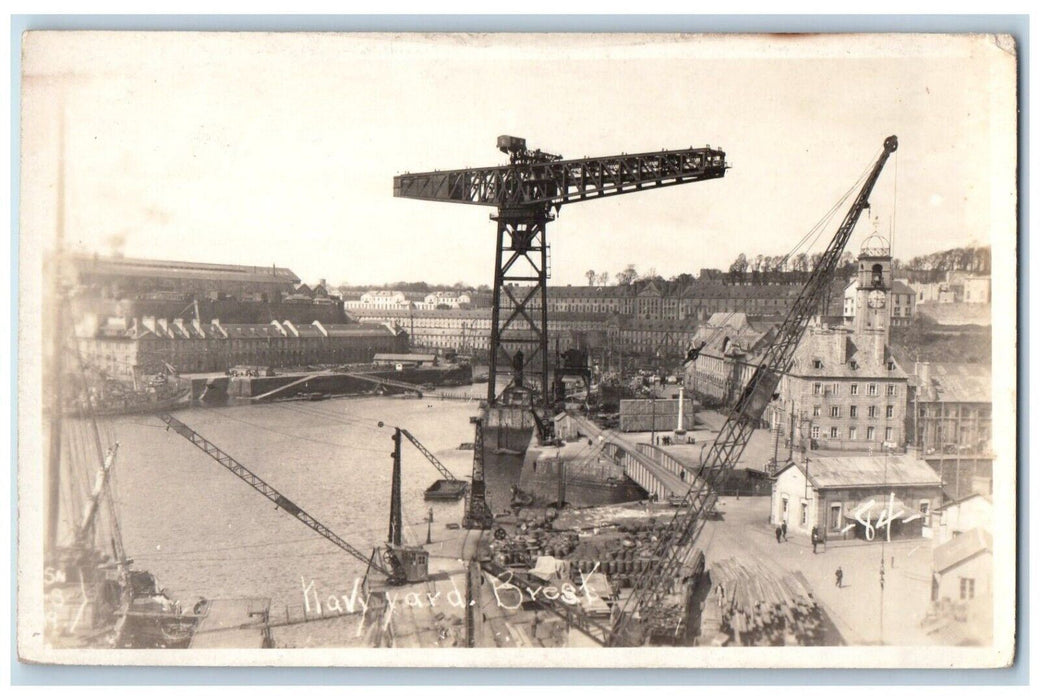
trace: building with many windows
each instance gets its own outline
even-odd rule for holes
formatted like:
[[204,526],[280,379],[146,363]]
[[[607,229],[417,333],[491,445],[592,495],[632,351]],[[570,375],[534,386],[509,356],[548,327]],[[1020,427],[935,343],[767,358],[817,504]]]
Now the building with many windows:
[[376,353],[407,351],[408,337],[401,329],[382,324],[326,324],[316,321],[310,324],[273,321],[267,324],[223,324],[217,320],[207,323],[149,318],[140,318],[126,324],[120,318],[88,330],[82,327],[77,330],[79,349],[88,365],[113,377],[128,379],[158,372],[168,363],[181,373],[223,371],[237,365],[255,365],[277,367],[332,363],[371,362]]

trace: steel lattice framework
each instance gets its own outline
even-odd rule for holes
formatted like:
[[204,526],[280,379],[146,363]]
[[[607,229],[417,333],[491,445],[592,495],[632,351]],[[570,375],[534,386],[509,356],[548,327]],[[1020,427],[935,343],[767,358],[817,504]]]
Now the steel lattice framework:
[[510,165],[397,175],[394,179],[394,197],[497,207],[497,234],[489,365],[488,401],[494,403],[499,397],[497,378],[499,364],[513,369],[512,387],[525,381],[540,393],[544,404],[550,401],[547,307],[547,280],[549,276],[549,251],[545,227],[564,204],[723,177],[727,168],[724,151],[708,147],[566,160],[550,154],[528,150],[522,138],[499,137],[499,149],[510,154]]
[[680,582],[682,566],[689,560],[703,525],[717,499],[717,488],[722,478],[738,460],[765,408],[775,395],[782,375],[790,370],[798,344],[825,294],[844,249],[863,210],[869,207],[869,196],[888,158],[898,147],[897,137],[890,135],[846,216],[806,283],[751,378],[738,398],[716,439],[709,449],[685,499],[689,506],[677,513],[655,550],[654,563],[638,580],[634,591],[616,618],[609,641],[611,646],[640,644],[656,628],[664,597]]

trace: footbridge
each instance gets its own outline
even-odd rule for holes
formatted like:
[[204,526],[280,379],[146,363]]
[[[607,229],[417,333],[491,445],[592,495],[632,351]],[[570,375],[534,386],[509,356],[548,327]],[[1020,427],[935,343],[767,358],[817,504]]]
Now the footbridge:
[[659,501],[679,503],[683,501],[690,489],[697,481],[694,470],[656,448],[648,445],[638,445],[622,437],[615,431],[602,429],[587,418],[574,414],[569,415],[577,432],[603,444],[602,454],[623,468],[626,475]]

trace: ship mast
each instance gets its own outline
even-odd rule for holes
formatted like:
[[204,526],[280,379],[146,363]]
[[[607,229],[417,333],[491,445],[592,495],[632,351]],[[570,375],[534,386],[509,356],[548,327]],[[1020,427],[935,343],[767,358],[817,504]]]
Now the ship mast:
[[64,247],[65,212],[65,111],[63,102],[59,114],[58,164],[56,190],[57,197],[56,236],[51,266],[51,301],[53,305],[51,324],[51,354],[49,370],[49,447],[46,484],[47,491],[46,552],[55,553],[58,543],[61,466],[62,413],[63,406],[62,393],[64,347],[64,296],[62,282]]

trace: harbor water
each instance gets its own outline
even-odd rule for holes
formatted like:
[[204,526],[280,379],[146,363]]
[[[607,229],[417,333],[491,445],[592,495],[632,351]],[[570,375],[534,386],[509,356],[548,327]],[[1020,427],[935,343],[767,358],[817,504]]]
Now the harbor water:
[[[138,567],[154,572],[171,597],[188,606],[199,598],[270,597],[272,611],[301,606],[308,588],[312,601],[351,595],[355,580],[364,576],[366,566],[285,513],[155,417],[139,415],[107,419],[105,428],[121,443],[113,484],[126,551]],[[366,555],[387,540],[394,424],[408,429],[458,478],[469,479],[473,451],[456,449],[474,438],[470,417],[478,414],[479,402],[427,398],[377,396],[215,408],[193,408],[177,412],[177,418],[214,443]],[[432,506],[435,525],[459,521],[462,504],[424,502],[423,492],[440,474],[406,439],[403,443],[403,504],[406,543],[425,543],[428,513]],[[469,387],[475,397],[483,396],[484,385]]]

